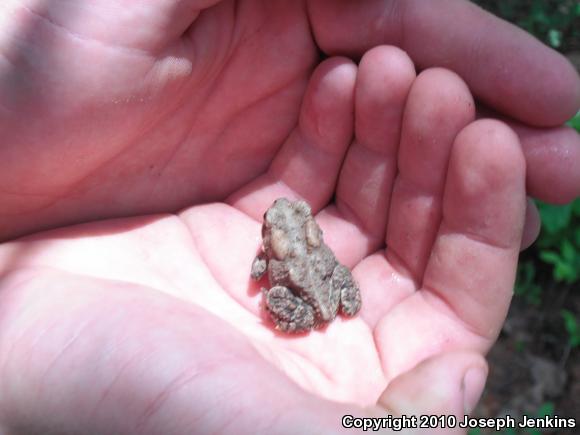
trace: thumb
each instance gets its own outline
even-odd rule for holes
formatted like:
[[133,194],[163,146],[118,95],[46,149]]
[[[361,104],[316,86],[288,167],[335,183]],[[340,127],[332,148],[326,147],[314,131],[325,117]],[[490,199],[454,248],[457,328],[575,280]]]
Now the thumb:
[[399,376],[392,381],[378,400],[379,408],[373,410],[385,416],[385,412],[394,416],[434,416],[429,420],[425,418],[422,423],[419,418],[417,426],[409,427],[420,433],[464,433],[465,429],[460,428],[459,424],[463,422],[464,415],[471,413],[479,400],[484,388],[488,372],[486,361],[481,355],[473,352],[455,352],[437,355],[424,361],[411,370]]

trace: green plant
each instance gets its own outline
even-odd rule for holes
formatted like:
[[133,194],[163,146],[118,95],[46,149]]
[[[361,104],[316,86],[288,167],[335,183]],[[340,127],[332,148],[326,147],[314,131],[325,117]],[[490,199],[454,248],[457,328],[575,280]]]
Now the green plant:
[[[532,305],[541,305],[542,287],[538,282],[538,259],[546,265],[550,276],[553,281],[571,285],[580,283],[580,197],[572,203],[561,206],[550,205],[536,200],[542,223],[542,231],[535,245],[531,250],[531,254],[522,260],[518,267],[514,291],[517,296],[524,298],[526,302]],[[567,123],[580,132],[580,113]]]
[[[521,435],[525,434],[530,435],[541,435],[543,431],[536,429],[532,428],[523,430],[518,430],[514,428],[507,428],[498,433],[505,435]],[[548,416],[553,416],[555,410],[554,403],[550,402],[544,402],[539,408],[534,417],[537,418],[542,418]],[[479,428],[473,428],[468,431],[468,435],[478,435],[482,434],[482,430]]]
[[472,0],[477,4],[495,14],[515,24],[531,33],[544,42],[554,48],[564,52],[577,50],[580,43],[580,4],[575,0],[513,0],[509,1],[495,0]]
[[564,323],[565,328],[568,334],[569,340],[569,344],[571,348],[575,348],[580,346],[580,324],[573,312],[563,309],[561,313]]
[[[540,407],[535,417],[542,418],[546,416],[553,416],[555,408],[553,403],[551,402],[544,402]],[[541,435],[543,431],[542,431],[538,429],[527,429],[525,433],[532,435]]]
[[566,284],[571,286],[580,283],[580,197],[572,203],[562,206],[556,206],[536,201],[542,223],[542,230],[535,246],[531,248],[531,253],[521,261],[518,267],[514,292],[518,297],[522,297],[527,303],[537,306],[542,303],[542,286],[538,281],[538,260],[544,263],[544,277],[547,273],[554,282]]
[[580,198],[572,203],[564,206],[554,206],[537,201],[539,213],[542,219],[543,231],[538,240],[539,258],[544,262],[552,266],[552,274],[554,281],[569,284],[580,282]]
[[[579,132],[580,132],[580,112],[579,112],[570,120],[567,123],[569,126],[575,129]],[[579,6],[580,8],[580,3]]]
[[553,265],[553,274],[555,281],[559,282],[574,283],[578,281],[580,277],[580,255],[572,243],[564,239],[560,247],[560,251],[544,251],[540,252],[540,258],[545,262]]
[[518,266],[515,286],[514,291],[516,295],[524,298],[526,302],[532,305],[539,305],[541,302],[542,287],[536,282],[536,269],[532,260],[526,260],[521,262]]

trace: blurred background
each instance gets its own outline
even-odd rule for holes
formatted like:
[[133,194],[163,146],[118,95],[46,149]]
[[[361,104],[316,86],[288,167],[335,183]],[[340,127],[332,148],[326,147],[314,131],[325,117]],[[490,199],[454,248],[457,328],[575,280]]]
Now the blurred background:
[[[553,206],[537,202],[542,220],[542,229],[538,242],[521,254],[514,299],[506,322],[499,339],[489,355],[490,375],[485,393],[474,415],[478,417],[497,417],[508,415],[520,420],[523,415],[534,417],[550,415],[576,419],[577,429],[543,430],[534,429],[522,430],[507,429],[501,432],[474,429],[468,433],[474,435],[493,433],[511,434],[530,434],[553,433],[580,434],[580,197],[574,203],[564,206]],[[473,0],[476,4],[524,29],[549,46],[565,55],[580,71],[580,0]],[[568,123],[580,133],[580,113]]]

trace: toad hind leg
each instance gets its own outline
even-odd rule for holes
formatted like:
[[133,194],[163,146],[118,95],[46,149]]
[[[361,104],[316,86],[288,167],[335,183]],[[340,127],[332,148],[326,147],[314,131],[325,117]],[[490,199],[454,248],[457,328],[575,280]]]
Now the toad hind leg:
[[313,307],[307,304],[301,299],[297,297],[291,292],[289,288],[281,286],[274,286],[269,291],[265,289],[265,306],[274,322],[276,323],[277,328],[285,332],[302,332],[310,330],[315,326],[315,315]]
[[331,285],[332,285],[334,289],[340,289],[340,307],[341,313],[347,316],[353,316],[360,310],[361,304],[361,300],[360,291],[351,274],[348,268],[340,264],[335,267],[333,272]]

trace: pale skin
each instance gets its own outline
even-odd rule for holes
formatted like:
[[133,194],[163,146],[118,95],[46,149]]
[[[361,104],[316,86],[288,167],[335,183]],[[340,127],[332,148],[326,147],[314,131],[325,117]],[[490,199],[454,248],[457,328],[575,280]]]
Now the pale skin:
[[[523,140],[498,121],[475,121],[475,103],[463,79],[446,69],[429,69],[416,77],[412,61],[424,68],[438,64],[407,37],[405,50],[384,46],[367,52],[358,66],[345,57],[334,57],[317,66],[308,17],[318,44],[330,53],[359,54],[390,36],[379,30],[349,42],[346,25],[369,29],[364,17],[381,6],[371,1],[332,38],[338,2],[239,2],[236,11],[227,1],[199,14],[194,10],[216,1],[168,1],[149,6],[124,5],[112,11],[113,2],[72,10],[60,1],[53,10],[35,10],[32,2],[9,1],[1,6],[0,15],[5,32],[23,32],[18,41],[37,62],[21,56],[10,37],[0,38],[0,122],[5,138],[0,149],[0,219],[3,238],[90,219],[169,210],[199,203],[178,213],[118,219],[59,229],[2,245],[0,255],[0,433],[165,433],[285,433],[334,433],[343,414],[428,413],[461,414],[475,405],[487,374],[483,356],[496,339],[509,304],[516,262],[524,231],[526,179],[529,193],[562,202],[577,196],[579,181],[563,156],[578,164],[577,137],[558,126],[577,109],[579,80],[559,57],[524,37],[518,43],[539,62],[551,61],[561,80],[543,85],[552,73],[512,55],[513,67],[528,70],[525,81],[516,75],[503,91],[516,98],[497,98],[478,74],[481,68],[499,69],[500,58],[459,72],[481,100],[525,124],[515,125]],[[363,307],[358,318],[336,320],[325,329],[294,339],[275,333],[259,308],[260,294],[248,275],[258,246],[261,214],[279,196],[308,200],[338,259],[351,268],[362,289]],[[447,1],[446,9],[457,8],[476,24],[489,20],[461,2]],[[460,69],[461,48],[448,41],[452,69]],[[499,26],[493,37],[512,42],[511,27]],[[552,179],[552,191],[542,191],[545,179]],[[437,13],[430,24],[445,27]],[[539,99],[531,113],[529,98]]]

